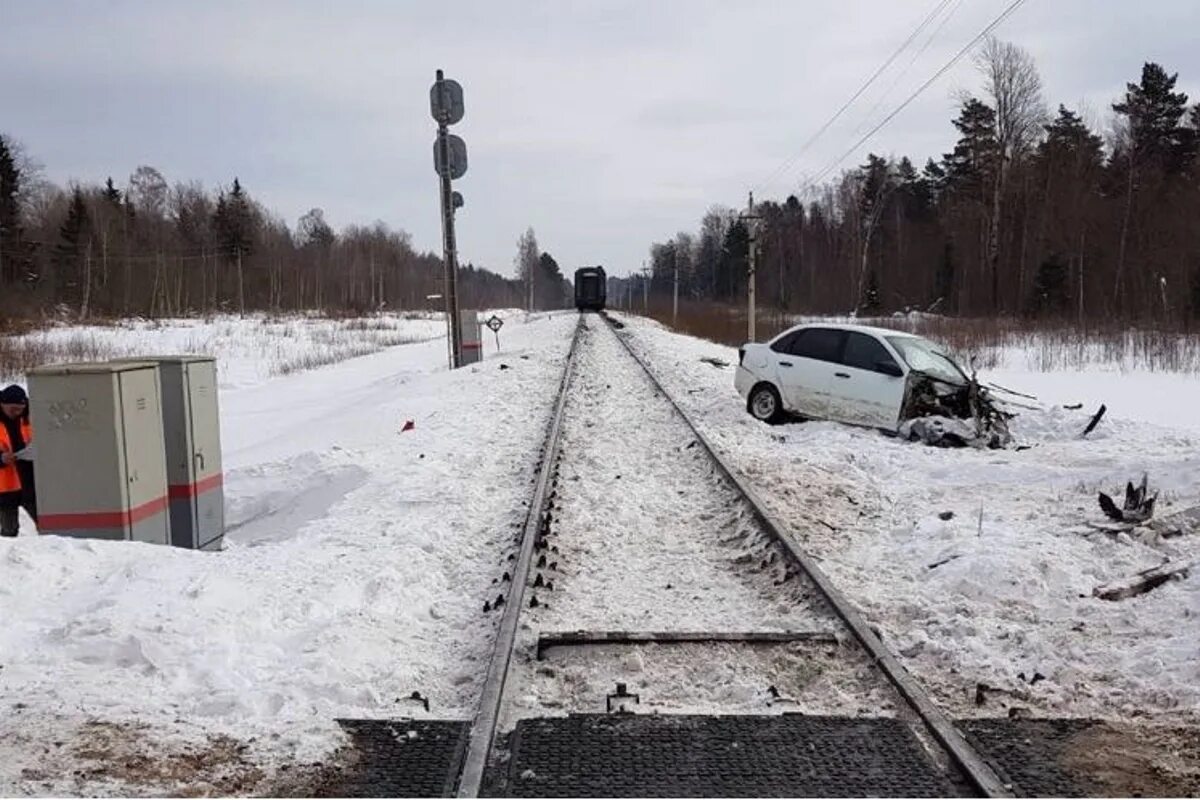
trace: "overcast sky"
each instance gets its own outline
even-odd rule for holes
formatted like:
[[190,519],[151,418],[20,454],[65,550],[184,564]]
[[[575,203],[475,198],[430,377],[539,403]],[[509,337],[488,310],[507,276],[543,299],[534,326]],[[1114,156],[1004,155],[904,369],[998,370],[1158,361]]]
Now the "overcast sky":
[[[0,0],[0,131],[18,139],[54,181],[115,179],[120,186],[139,163],[157,167],[170,181],[198,179],[210,186],[238,177],[251,194],[293,224],[304,211],[319,205],[334,226],[380,220],[410,232],[418,249],[441,249],[428,91],[437,67],[465,86],[466,117],[454,130],[468,142],[470,169],[456,185],[467,201],[458,218],[461,259],[510,274],[518,235],[529,225],[565,269],[601,262],[618,275],[640,266],[652,241],[695,226],[711,204],[741,205],[751,187],[759,198],[784,197],[808,174],[820,172],[1005,9],[1010,0],[952,0],[936,22],[822,138],[770,185],[764,184],[937,6],[937,0],[843,0],[619,2],[421,2],[345,0],[224,2]],[[1195,0],[1028,0],[996,33],[1032,52],[1040,69],[1049,103],[1089,107],[1095,123],[1107,126],[1109,104],[1151,59],[1180,74],[1180,87],[1200,101],[1200,3]],[[952,148],[955,93],[980,84],[967,58],[845,162],[860,163],[868,150],[923,159]]]

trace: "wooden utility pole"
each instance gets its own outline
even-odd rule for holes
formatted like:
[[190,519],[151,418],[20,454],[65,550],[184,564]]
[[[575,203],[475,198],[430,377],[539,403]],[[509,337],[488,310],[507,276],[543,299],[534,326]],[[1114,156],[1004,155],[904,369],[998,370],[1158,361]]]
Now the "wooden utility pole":
[[674,271],[672,327],[677,327],[679,291],[678,251],[673,252]]
[[244,318],[245,314],[244,274],[242,260],[242,251],[239,243],[236,250],[237,264],[237,274],[238,286],[239,306],[240,316]]
[[757,236],[756,221],[761,218],[754,213],[753,193],[750,191],[748,201],[748,212],[739,218],[747,222],[748,238],[748,341],[755,342],[756,334],[756,255]]

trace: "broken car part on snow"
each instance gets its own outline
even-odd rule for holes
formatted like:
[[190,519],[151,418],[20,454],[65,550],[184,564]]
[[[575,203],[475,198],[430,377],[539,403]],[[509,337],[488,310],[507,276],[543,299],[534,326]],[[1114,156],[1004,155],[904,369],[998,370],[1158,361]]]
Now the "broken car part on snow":
[[[974,372],[965,383],[955,383],[914,370],[910,375],[898,433],[904,439],[939,447],[969,447],[998,449],[1010,446],[1014,441],[1007,422],[1018,415],[1007,408],[1037,409],[1036,407],[998,399],[995,394],[1003,393],[1036,401],[1036,397],[993,384],[983,386]],[[1095,429],[1107,411],[1107,405],[1101,404],[1079,436],[1084,438]],[[1067,410],[1080,410],[1083,404],[1065,405]]]
[[1149,494],[1147,485],[1148,481],[1148,475],[1143,473],[1141,483],[1135,488],[1131,481],[1127,483],[1123,507],[1118,509],[1112,498],[1104,492],[1099,493],[1098,502],[1105,515],[1116,522],[1141,523],[1150,519],[1153,515],[1158,493]]
[[974,374],[964,383],[956,383],[915,370],[909,374],[898,433],[904,439],[941,447],[956,447],[1003,448],[1012,443],[1012,437],[1007,421],[1015,415],[1000,408],[990,391],[981,385]]

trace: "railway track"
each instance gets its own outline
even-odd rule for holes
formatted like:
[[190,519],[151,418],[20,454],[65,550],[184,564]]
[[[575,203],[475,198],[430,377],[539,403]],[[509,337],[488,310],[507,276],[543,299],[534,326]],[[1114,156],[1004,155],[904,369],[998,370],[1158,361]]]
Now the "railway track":
[[576,796],[1012,796],[1013,790],[934,704],[873,630],[683,412],[608,316],[587,314],[579,318],[553,407],[524,525],[503,577],[501,616],[476,715],[470,720],[345,721],[369,764],[356,784],[338,783],[330,792],[339,795]]
[[[457,794],[464,797],[493,793],[537,794],[564,790],[543,770],[548,739],[568,738],[581,750],[623,735],[635,741],[662,741],[662,727],[687,719],[678,737],[704,740],[708,727],[759,720],[762,728],[743,731],[749,742],[778,735],[780,726],[797,724],[793,709],[824,725],[882,720],[888,724],[856,728],[853,737],[888,739],[874,757],[912,761],[906,768],[931,770],[930,792],[951,790],[986,796],[1010,796],[1012,791],[933,703],[859,614],[695,427],[605,315],[581,316],[557,398],[478,714],[471,724]],[[583,791],[597,778],[576,762],[567,770]],[[604,717],[614,706],[634,714]],[[591,790],[604,792],[603,776]]]

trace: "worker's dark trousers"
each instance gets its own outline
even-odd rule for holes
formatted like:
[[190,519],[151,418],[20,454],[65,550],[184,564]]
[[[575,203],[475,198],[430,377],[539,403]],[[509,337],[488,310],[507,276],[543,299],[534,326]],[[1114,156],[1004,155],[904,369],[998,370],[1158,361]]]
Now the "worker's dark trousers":
[[18,536],[19,524],[19,508],[24,507],[26,511],[36,523],[37,517],[36,496],[30,481],[25,484],[30,487],[22,491],[19,495],[12,493],[4,496],[4,500],[0,500],[0,536],[13,537]]
[[13,537],[17,536],[19,524],[18,507],[0,506],[0,536],[9,537]]

